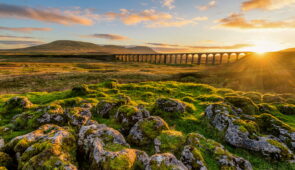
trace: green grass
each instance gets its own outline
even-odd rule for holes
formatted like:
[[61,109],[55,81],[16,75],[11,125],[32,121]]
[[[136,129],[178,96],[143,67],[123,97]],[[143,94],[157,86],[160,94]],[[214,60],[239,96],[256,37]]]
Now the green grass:
[[[104,99],[108,100],[117,99],[118,96],[123,94],[130,97],[133,105],[139,104],[143,104],[145,108],[151,111],[153,109],[156,99],[162,97],[167,97],[181,100],[185,98],[190,99],[190,103],[196,108],[192,113],[187,113],[182,117],[176,119],[167,117],[165,120],[169,125],[171,130],[181,131],[185,135],[192,132],[197,132],[203,135],[207,138],[212,139],[223,144],[230,152],[249,160],[255,169],[290,169],[294,168],[294,164],[290,164],[285,162],[273,162],[256,153],[233,147],[225,143],[223,139],[223,134],[216,131],[204,118],[203,114],[207,105],[218,102],[229,93],[239,96],[243,92],[228,90],[230,89],[219,89],[209,85],[201,84],[176,82],[174,81],[150,82],[131,83],[125,84],[116,84],[102,83],[90,85],[86,88],[90,91],[82,96],[77,96],[73,98],[72,93],[70,90],[55,92],[32,92],[20,95],[27,97],[34,105],[35,103],[33,110],[39,106],[57,103],[64,107],[79,107],[84,101],[94,105],[99,101]],[[0,127],[10,127],[13,131],[9,132],[3,133],[4,140],[8,141],[16,136],[21,135],[33,130],[32,128],[28,127],[20,131],[18,130],[13,130],[13,122],[9,124],[11,119],[16,113],[2,114],[0,121]],[[295,126],[295,115],[283,115],[281,112],[270,113],[288,125],[294,128]],[[94,115],[93,119],[101,123],[119,130],[122,126],[113,118],[106,119]],[[204,151],[202,153],[209,169],[218,169],[216,162],[209,154]],[[3,111],[4,104],[10,97],[17,96],[14,94],[9,95],[0,95],[0,112]],[[148,154],[152,154],[148,147],[144,147],[141,149],[147,149]]]

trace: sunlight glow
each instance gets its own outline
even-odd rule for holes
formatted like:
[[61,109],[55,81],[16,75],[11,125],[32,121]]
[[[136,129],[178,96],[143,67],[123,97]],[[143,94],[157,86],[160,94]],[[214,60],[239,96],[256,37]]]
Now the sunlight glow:
[[284,49],[284,47],[280,44],[275,42],[269,41],[254,41],[253,44],[253,46],[246,49],[244,50],[247,50],[255,52],[259,54],[262,54],[267,52],[271,52],[278,51]]

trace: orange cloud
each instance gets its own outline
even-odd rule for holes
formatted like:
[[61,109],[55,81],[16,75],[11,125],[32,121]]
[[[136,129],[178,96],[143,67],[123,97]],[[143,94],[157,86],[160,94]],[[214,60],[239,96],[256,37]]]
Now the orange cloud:
[[53,29],[49,28],[42,28],[26,27],[20,27],[16,28],[10,27],[4,27],[0,26],[0,30],[4,30],[17,32],[30,33],[34,31],[50,31]]
[[255,9],[267,10],[271,10],[278,9],[288,6],[294,3],[295,3],[295,0],[249,0],[245,2],[241,5],[242,10],[247,11]]
[[259,20],[249,20],[249,21],[245,19],[243,14],[240,14],[234,13],[229,16],[218,21],[217,21],[220,25],[216,26],[219,27],[233,28],[244,29],[274,29],[289,28],[294,29],[295,27],[295,19],[279,21],[277,21]]
[[197,17],[192,19],[187,19],[179,18],[172,20],[167,20],[154,22],[146,25],[147,27],[151,28],[168,27],[180,27],[191,24],[197,24],[197,21],[204,21],[209,19],[206,17]]
[[93,35],[81,36],[83,37],[94,38],[98,38],[112,40],[127,40],[131,39],[125,36],[114,34],[91,34]]
[[212,0],[214,1],[210,1],[207,5],[199,6],[196,7],[196,8],[202,11],[208,10],[208,9],[213,7],[216,6],[217,1],[216,0]]
[[85,25],[92,25],[93,21],[90,19],[86,17],[78,15],[68,13],[68,14],[64,13],[58,9],[38,9],[22,6],[4,4],[0,4],[0,17],[10,18],[27,19],[31,19],[46,22],[56,23],[66,25],[78,24]]
[[152,9],[146,10],[136,13],[126,9],[122,9],[119,11],[121,11],[120,13],[110,12],[105,14],[106,17],[111,20],[118,18],[120,18],[124,24],[128,25],[132,25],[137,24],[142,22],[151,21],[157,21],[171,19],[172,17],[173,16],[167,13],[159,12],[158,12]]
[[176,0],[162,0],[162,2],[163,6],[168,7],[170,9],[171,9],[175,8],[174,1]]

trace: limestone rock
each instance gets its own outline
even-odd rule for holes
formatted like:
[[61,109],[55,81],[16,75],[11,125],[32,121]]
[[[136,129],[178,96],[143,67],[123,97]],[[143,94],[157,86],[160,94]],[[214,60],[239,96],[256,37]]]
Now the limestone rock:
[[226,97],[225,96],[225,100],[235,107],[240,108],[244,114],[251,114],[249,115],[257,114],[258,112],[258,106],[250,99],[246,97],[230,96]]
[[1,149],[2,148],[3,148],[5,143],[3,138],[0,137],[0,151]]
[[148,111],[141,106],[135,107],[136,106],[124,105],[120,107],[118,109],[115,117],[118,122],[121,123],[123,128],[122,129],[123,131],[128,133],[129,131],[136,122],[144,118],[146,118],[150,116],[150,115],[149,111]]
[[4,106],[7,110],[14,109],[19,109],[21,110],[30,108],[33,104],[31,103],[27,97],[19,96],[15,96],[17,97],[14,97],[8,100],[4,105]]
[[18,169],[69,169],[73,170],[77,169],[75,165],[76,163],[75,158],[76,141],[74,136],[67,130],[56,125],[47,124],[42,126],[38,129],[32,132],[25,135],[20,136],[13,138],[10,142],[5,145],[4,150],[10,153],[14,153],[18,162]]
[[169,128],[166,122],[161,118],[157,116],[153,116],[146,118],[139,121],[132,127],[129,133],[128,137],[128,141],[129,141],[134,144],[140,146],[146,145],[150,143],[164,130],[168,130]]
[[186,145],[183,150],[181,154],[181,158],[180,159],[186,167],[190,170],[207,170],[207,167],[205,165],[204,160],[199,150],[196,148],[190,145]]
[[295,105],[293,104],[280,104],[282,105],[278,105],[277,107],[280,112],[286,115],[295,115]]
[[90,162],[90,169],[104,169],[115,170],[122,169],[126,170],[139,169],[144,169],[147,165],[149,161],[149,157],[145,152],[133,149],[129,149],[129,145],[126,142],[123,136],[117,131],[104,125],[99,124],[95,122],[89,122],[86,126],[82,126],[79,132],[79,137],[78,144],[81,148],[82,151],[86,158],[86,160]]
[[0,168],[2,166],[3,167],[10,168],[11,167],[13,163],[13,159],[7,154],[3,152],[0,152]]
[[188,170],[188,168],[172,154],[170,153],[164,153],[162,154],[156,154],[152,156],[151,155],[150,161],[147,167],[146,166],[146,170],[156,170],[165,169],[182,170]]
[[128,104],[130,102],[130,98],[128,96],[120,95],[118,96],[118,100],[103,100],[98,103],[95,109],[97,114],[102,117],[105,118],[110,118],[111,116],[115,116],[117,110],[121,105]]
[[157,99],[155,106],[155,110],[156,109],[166,112],[175,113],[184,113],[185,111],[185,104],[180,101],[176,100],[177,99],[164,98],[161,98]]

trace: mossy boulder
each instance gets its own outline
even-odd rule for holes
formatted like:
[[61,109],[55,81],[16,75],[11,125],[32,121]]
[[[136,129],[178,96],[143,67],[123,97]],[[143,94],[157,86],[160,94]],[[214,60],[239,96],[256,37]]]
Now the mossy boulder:
[[158,99],[157,99],[153,109],[152,111],[152,115],[160,116],[164,117],[173,118],[179,118],[183,116],[186,110],[186,106],[187,106],[185,103],[180,101],[180,100],[168,98],[160,98]]
[[37,109],[37,112],[40,112],[35,114],[40,114],[42,115],[38,118],[36,123],[40,125],[41,124],[46,124],[51,123],[61,125],[63,125],[67,123],[67,116],[64,112],[64,110],[60,105],[56,104],[53,104]]
[[32,107],[33,105],[27,97],[19,96],[15,96],[17,97],[14,97],[10,99],[6,102],[5,101],[4,108],[7,113],[8,112],[20,113],[21,112]]
[[172,154],[170,153],[164,153],[162,154],[156,154],[151,156],[150,161],[147,167],[146,166],[146,170],[187,170],[187,167]]
[[10,168],[11,167],[13,163],[13,159],[6,153],[2,152],[0,152],[0,168],[2,166],[3,167]]
[[66,109],[65,114],[67,117],[67,123],[73,126],[80,127],[86,124],[87,124],[87,122],[91,120],[92,116],[92,114],[89,107],[76,107],[74,108],[70,108]]
[[280,112],[286,115],[295,115],[295,105],[293,104],[280,104],[282,105],[278,105],[277,107]]
[[181,154],[181,158],[180,159],[185,166],[190,170],[197,169],[204,170],[208,169],[207,168],[205,164],[205,161],[200,150],[195,147],[194,147],[191,145],[186,145],[183,150]]
[[277,107],[271,104],[267,103],[261,103],[257,105],[259,109],[259,112],[262,113],[268,113],[272,114],[273,113],[278,112],[278,111]]
[[284,102],[284,100],[281,96],[273,94],[266,94],[264,95],[263,95],[262,99],[264,103],[280,103]]
[[[185,152],[190,154],[185,157],[192,158],[194,158],[200,161],[194,161],[192,159],[188,159],[189,164],[185,164],[189,167],[191,167],[194,165],[198,167],[205,164],[202,161],[202,155],[199,151],[201,150],[216,160],[219,165],[220,170],[221,169],[239,169],[252,170],[252,166],[250,162],[247,160],[243,158],[233,154],[224,148],[224,146],[217,142],[213,140],[205,138],[205,137],[197,133],[191,133],[187,135],[186,143],[187,145],[185,149],[189,149]],[[195,150],[195,153],[191,152]]]
[[163,130],[169,130],[168,124],[161,118],[157,116],[150,116],[152,117],[145,118],[137,122],[131,129],[128,136],[128,141],[138,146],[141,146],[150,144],[156,137],[160,135]]
[[147,165],[149,161],[148,155],[145,152],[133,149],[129,149],[129,145],[126,142],[123,136],[117,131],[104,125],[98,123],[94,121],[87,124],[89,125],[82,126],[78,134],[79,138],[78,143],[80,152],[84,155],[83,158],[90,164],[89,169],[102,169],[119,170],[123,170],[144,169]]
[[122,124],[122,131],[126,132],[130,132],[129,131],[136,122],[144,118],[146,118],[150,116],[150,113],[142,106],[137,106],[137,107],[130,105],[123,105],[118,108],[117,112],[115,117],[118,122]]
[[12,153],[18,156],[18,169],[65,169],[69,168],[76,169],[76,140],[73,134],[69,131],[56,125],[48,124],[42,126],[36,130],[23,136],[19,136],[13,139],[5,145],[4,150],[8,152],[8,153]]
[[197,96],[197,97],[196,99],[200,101],[207,102],[219,102],[224,101],[223,97],[222,97],[218,95],[212,94],[208,94],[210,95],[201,95]]
[[73,96],[84,96],[90,93],[91,90],[89,89],[87,85],[83,84],[78,86],[77,86],[72,89],[71,94]]
[[93,169],[101,167],[101,169],[114,170],[130,170],[141,169],[143,170],[147,165],[149,160],[148,156],[145,152],[133,149],[125,149],[123,150],[118,152],[108,153],[104,155],[103,160],[104,161],[101,161],[100,165],[96,166],[91,165]]
[[227,96],[229,97],[225,97],[225,100],[229,103],[235,107],[240,108],[244,114],[251,114],[249,115],[257,114],[258,112],[258,106],[250,99],[246,97],[239,97],[229,96],[231,97]]
[[164,130],[158,137],[154,139],[155,151],[158,153],[162,152],[160,153],[170,152],[175,154],[179,154],[182,148],[186,138],[185,135],[181,134],[183,133],[179,131],[169,130]]
[[253,101],[253,102],[257,104],[262,102],[262,94],[257,92],[248,92],[242,95],[249,98]]
[[130,103],[130,98],[122,96],[117,100],[118,99],[108,100],[102,100],[96,105],[95,109],[95,113],[99,115],[98,116],[105,118],[109,118],[115,116],[117,110],[120,106],[125,105]]

